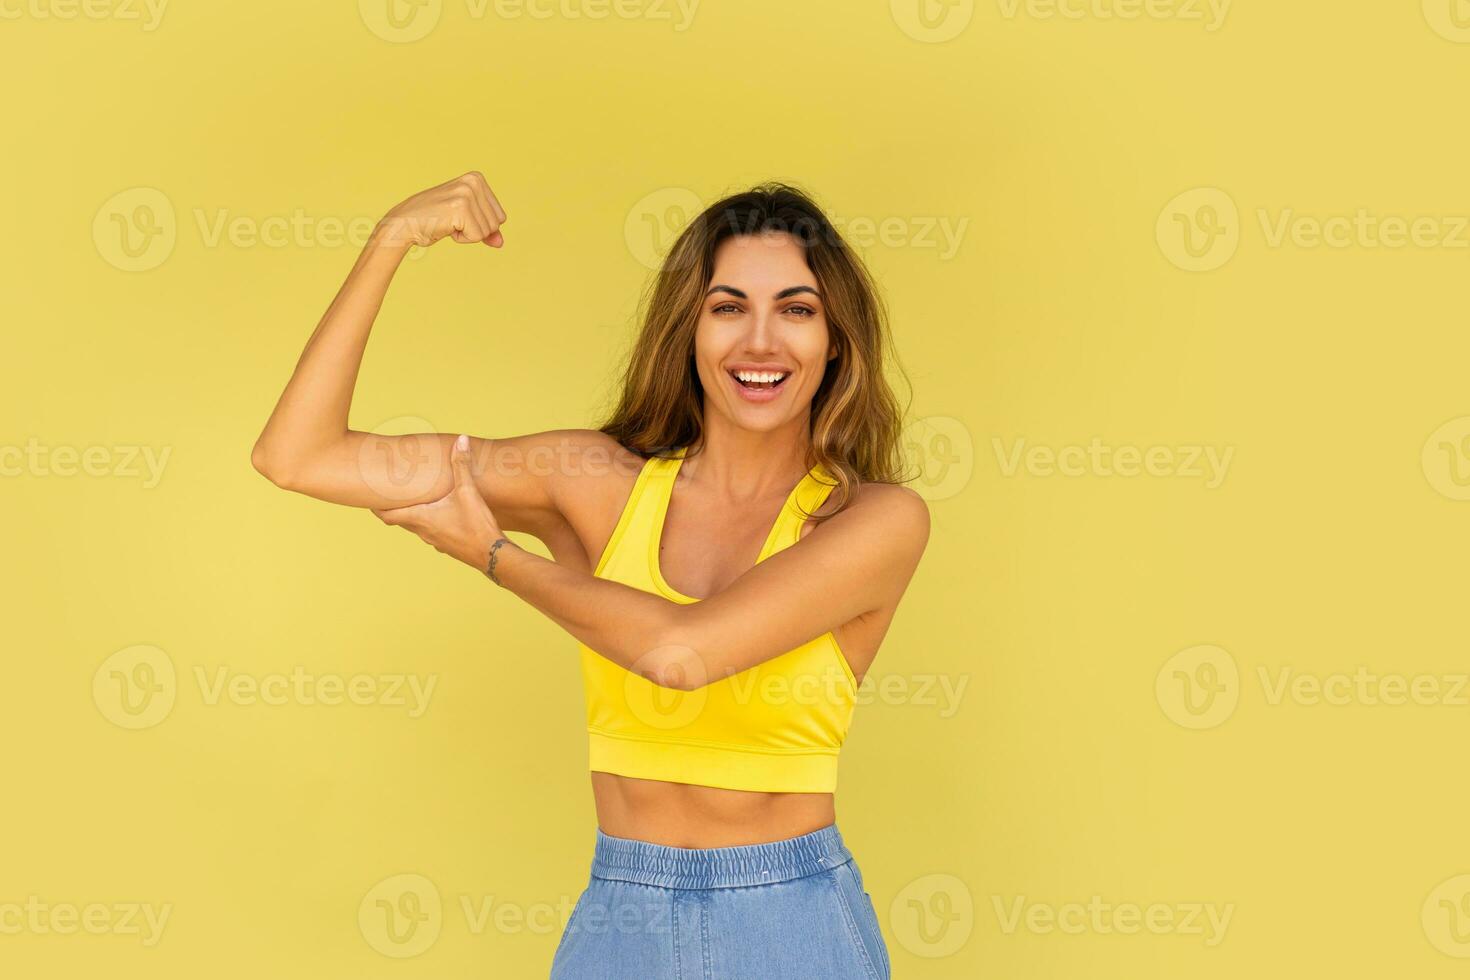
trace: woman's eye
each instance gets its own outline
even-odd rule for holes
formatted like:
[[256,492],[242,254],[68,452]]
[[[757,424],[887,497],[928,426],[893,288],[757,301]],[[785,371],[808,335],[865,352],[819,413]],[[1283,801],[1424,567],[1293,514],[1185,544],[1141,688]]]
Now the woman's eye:
[[[808,306],[802,305],[786,308],[785,313],[793,313],[803,318],[809,318],[816,315],[816,310]],[[716,314],[725,313],[737,313],[741,310],[735,303],[723,303],[711,308],[711,312]]]

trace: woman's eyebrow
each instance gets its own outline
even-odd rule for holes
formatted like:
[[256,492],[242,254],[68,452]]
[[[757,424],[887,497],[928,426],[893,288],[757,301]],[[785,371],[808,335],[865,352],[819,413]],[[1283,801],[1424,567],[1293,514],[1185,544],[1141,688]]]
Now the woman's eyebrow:
[[[799,285],[786,288],[775,295],[772,299],[779,300],[803,292],[807,292],[820,298],[820,294],[815,288],[804,285]],[[707,297],[718,291],[728,293],[740,299],[748,299],[747,293],[729,285],[718,284],[711,287],[706,293]]]

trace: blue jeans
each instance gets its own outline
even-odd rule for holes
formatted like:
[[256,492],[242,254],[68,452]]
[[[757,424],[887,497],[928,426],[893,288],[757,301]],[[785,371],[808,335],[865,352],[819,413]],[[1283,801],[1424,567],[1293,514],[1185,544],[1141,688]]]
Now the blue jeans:
[[550,980],[889,980],[889,960],[870,896],[864,891],[862,874],[834,824],[802,836],[761,844],[701,849],[676,848],[597,833],[590,881],[576,903],[553,959]]

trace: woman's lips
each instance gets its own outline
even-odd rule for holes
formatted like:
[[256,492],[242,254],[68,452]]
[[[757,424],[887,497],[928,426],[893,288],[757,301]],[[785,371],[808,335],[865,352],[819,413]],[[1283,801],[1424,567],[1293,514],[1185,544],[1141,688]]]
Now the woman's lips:
[[743,384],[731,373],[727,371],[726,375],[740,397],[747,401],[755,403],[763,403],[773,401],[783,393],[785,385],[789,382],[791,375],[787,374],[780,382],[768,388],[750,388]]

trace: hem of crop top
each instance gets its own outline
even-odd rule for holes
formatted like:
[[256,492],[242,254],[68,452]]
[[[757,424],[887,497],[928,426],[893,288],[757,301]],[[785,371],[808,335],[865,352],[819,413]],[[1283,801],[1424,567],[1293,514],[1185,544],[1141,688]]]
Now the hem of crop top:
[[[647,739],[616,735],[589,728],[589,771],[650,780],[755,792],[806,793],[830,793],[836,790],[839,757],[838,750],[812,750],[779,754],[737,746],[725,746],[664,739]],[[688,772],[700,772],[699,783],[689,783]]]

